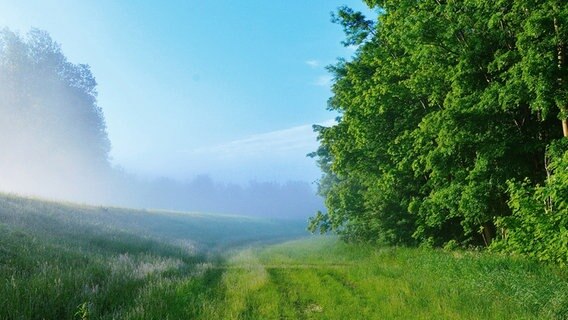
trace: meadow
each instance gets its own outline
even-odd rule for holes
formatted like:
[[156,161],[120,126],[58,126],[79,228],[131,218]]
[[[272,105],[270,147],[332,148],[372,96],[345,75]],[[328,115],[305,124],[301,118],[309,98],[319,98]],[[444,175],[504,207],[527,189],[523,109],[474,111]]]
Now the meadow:
[[0,319],[568,319],[568,270],[517,257],[472,250],[466,251],[423,248],[402,248],[360,244],[347,244],[334,237],[312,237],[305,234],[305,222],[279,221],[219,215],[84,206],[3,195],[0,199]]
[[[60,203],[1,194],[0,199],[0,319],[124,319],[132,312],[148,306],[157,307],[153,301],[140,302],[149,292],[189,279],[207,279],[210,273],[207,268],[211,263],[220,259],[220,253],[228,249],[261,242],[268,243],[294,238],[305,234],[304,222],[282,221],[221,215],[85,206],[68,203]],[[161,320],[164,309],[150,317]]]
[[212,296],[221,297],[210,301],[204,301],[200,319],[568,319],[568,275],[566,271],[518,258],[473,251],[449,251],[421,248],[399,248],[364,245],[346,244],[333,237],[304,239],[260,248],[237,251],[227,262],[222,276],[215,290],[220,293]]

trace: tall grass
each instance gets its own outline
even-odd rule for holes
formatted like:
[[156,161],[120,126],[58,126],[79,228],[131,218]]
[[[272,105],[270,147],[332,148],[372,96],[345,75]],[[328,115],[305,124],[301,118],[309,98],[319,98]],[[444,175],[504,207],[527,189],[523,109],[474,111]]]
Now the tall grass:
[[[202,294],[220,272],[207,269],[221,250],[236,244],[249,244],[254,241],[272,241],[301,234],[304,230],[300,223],[272,221],[239,217],[82,206],[0,195],[0,319],[117,319],[134,318],[163,319],[162,314],[175,311],[171,306],[172,300],[164,300],[172,296],[181,301],[180,305],[189,316],[199,309],[192,299],[178,294],[180,285],[184,291]],[[162,295],[158,298],[152,298],[157,291]],[[169,288],[176,289],[167,294]]]
[[79,206],[0,195],[0,319],[289,319],[568,319],[568,271],[517,257],[492,254],[486,252],[378,247],[343,243],[334,238],[319,237],[277,244],[268,243],[302,235],[302,226],[289,222],[277,222],[246,218]]
[[379,248],[363,245],[344,244],[334,239],[320,239],[296,241],[259,250],[241,252],[226,265],[226,271],[218,285],[225,296],[216,300],[203,313],[201,319],[210,319],[220,314],[224,319],[568,319],[568,275],[566,271],[532,262],[525,259],[486,253],[457,251],[450,252],[428,249],[390,248]]

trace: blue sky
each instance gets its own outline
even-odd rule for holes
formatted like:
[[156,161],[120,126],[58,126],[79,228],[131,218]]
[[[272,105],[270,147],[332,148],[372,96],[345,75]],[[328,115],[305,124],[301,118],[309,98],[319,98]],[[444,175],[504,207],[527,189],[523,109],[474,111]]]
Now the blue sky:
[[165,176],[181,180],[188,179],[198,174],[208,174],[218,181],[243,183],[249,180],[274,181],[298,180],[313,181],[320,175],[313,161],[304,155],[318,147],[310,124],[329,123],[335,115],[326,110],[330,78],[324,67],[340,57],[350,57],[354,50],[342,46],[343,35],[340,27],[330,22],[330,12],[345,4],[359,10],[366,10],[361,0],[337,1],[333,0],[287,1],[140,1],[2,0],[0,4],[0,25],[24,33],[31,27],[47,30],[60,45],[71,62],[89,64],[99,84],[99,104],[104,112],[111,141],[113,163],[132,173],[147,177]]

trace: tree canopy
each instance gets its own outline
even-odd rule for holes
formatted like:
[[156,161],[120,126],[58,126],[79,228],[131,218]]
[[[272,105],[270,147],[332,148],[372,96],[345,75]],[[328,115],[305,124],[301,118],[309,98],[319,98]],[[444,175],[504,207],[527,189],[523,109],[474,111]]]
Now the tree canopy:
[[[566,146],[568,107],[568,84],[565,54],[568,37],[568,3],[561,1],[502,0],[498,1],[466,0],[460,1],[426,0],[383,1],[366,0],[377,15],[373,21],[346,7],[341,7],[332,19],[343,26],[347,39],[344,44],[358,46],[351,60],[341,60],[329,68],[335,78],[328,109],[340,113],[335,126],[317,128],[321,145],[315,154],[324,173],[320,183],[320,193],[325,197],[327,213],[320,212],[310,220],[310,229],[325,232],[334,230],[348,239],[385,242],[395,244],[425,244],[439,246],[456,242],[463,245],[489,245],[523,253],[529,244],[514,245],[528,236],[535,242],[554,234],[555,260],[568,261],[568,227],[566,201]],[[528,216],[537,216],[545,227],[525,230]],[[542,207],[543,199],[555,205]],[[525,203],[535,203],[530,211]]]
[[104,171],[110,169],[108,160],[110,146],[103,114],[97,103],[96,82],[88,65],[71,63],[64,56],[59,45],[53,41],[47,32],[35,29],[23,36],[3,28],[0,32],[0,127],[2,131],[0,138],[0,147],[3,151],[0,155],[0,184],[13,191],[34,193],[40,190],[49,191],[48,195],[55,195],[56,191],[70,195],[93,188],[94,178]]

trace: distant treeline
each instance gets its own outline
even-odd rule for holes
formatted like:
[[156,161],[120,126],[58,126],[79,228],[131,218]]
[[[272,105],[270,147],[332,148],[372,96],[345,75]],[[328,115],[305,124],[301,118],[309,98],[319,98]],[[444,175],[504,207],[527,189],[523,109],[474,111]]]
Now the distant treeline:
[[149,181],[137,178],[111,166],[109,159],[111,144],[108,137],[102,109],[97,105],[97,84],[88,65],[71,63],[65,57],[59,44],[54,41],[47,32],[35,29],[23,36],[4,28],[0,32],[0,191],[97,204],[212,212],[284,218],[303,218],[322,207],[322,202],[307,182],[272,183],[252,182],[244,186],[215,183],[205,175],[186,182],[181,182],[164,179]]
[[126,174],[116,179],[113,185],[115,195],[107,194],[108,203],[113,203],[136,208],[153,208],[243,215],[284,219],[307,219],[310,214],[323,208],[323,203],[309,183],[302,181],[291,181],[284,183],[251,181],[245,185],[215,182],[212,178],[206,175],[197,176],[189,181],[181,182],[165,178],[145,181]]
[[319,212],[311,221],[311,230],[336,231],[347,239],[401,244],[442,246],[483,245],[506,251],[526,254],[542,260],[568,263],[568,57],[568,2],[560,0],[445,1],[441,0],[407,1],[365,0],[378,18],[371,20],[347,7],[340,8],[331,19],[342,26],[346,34],[345,46],[357,47],[352,60],[340,60],[329,69],[335,77],[328,108],[339,113],[336,125],[329,127],[315,126],[321,145],[315,154],[323,171],[319,191],[325,198],[327,213]]

